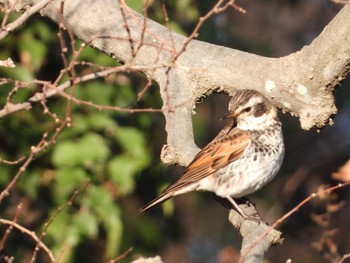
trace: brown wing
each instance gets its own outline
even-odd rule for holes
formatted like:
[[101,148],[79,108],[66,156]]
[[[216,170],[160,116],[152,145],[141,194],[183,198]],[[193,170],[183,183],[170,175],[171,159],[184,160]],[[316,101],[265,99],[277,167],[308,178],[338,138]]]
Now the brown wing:
[[215,139],[200,151],[186,169],[183,175],[174,183],[165,189],[159,197],[152,201],[141,210],[142,212],[155,205],[175,195],[180,191],[206,177],[230,163],[240,158],[244,151],[251,141],[248,132],[235,128],[231,130],[231,126],[227,126]]
[[[185,183],[191,183],[196,182],[208,176],[218,170],[222,168],[232,162],[238,159],[242,155],[244,151],[251,141],[249,134],[245,131],[240,130],[236,128],[226,134],[222,135],[221,137],[217,137],[197,154],[193,161],[189,165],[186,169],[184,173],[173,185]],[[170,191],[171,186],[169,186]]]

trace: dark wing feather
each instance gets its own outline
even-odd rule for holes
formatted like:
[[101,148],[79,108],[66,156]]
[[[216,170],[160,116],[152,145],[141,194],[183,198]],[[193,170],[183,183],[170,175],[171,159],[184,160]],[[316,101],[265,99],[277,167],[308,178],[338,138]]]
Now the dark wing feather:
[[173,185],[180,183],[191,183],[196,182],[206,177],[236,160],[241,156],[246,148],[249,144],[251,140],[249,134],[245,131],[240,130],[236,128],[229,133],[225,135],[220,138],[216,137],[213,141],[200,151],[194,159],[189,165],[186,169],[184,173]]
[[170,198],[175,195],[180,191],[206,177],[236,160],[242,155],[244,151],[251,141],[250,137],[247,131],[239,130],[237,127],[231,130],[231,126],[227,126],[224,130],[220,132],[216,138],[199,152],[188,166],[183,174],[179,179],[164,190],[161,195],[140,210],[143,212],[153,206]]

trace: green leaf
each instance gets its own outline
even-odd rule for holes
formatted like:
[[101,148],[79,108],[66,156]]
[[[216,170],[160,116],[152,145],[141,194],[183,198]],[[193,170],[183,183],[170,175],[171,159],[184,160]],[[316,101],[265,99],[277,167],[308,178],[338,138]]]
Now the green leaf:
[[115,205],[112,198],[111,194],[104,188],[100,186],[93,186],[92,188],[91,186],[89,193],[88,192],[89,198],[89,200],[85,200],[90,205],[87,205],[95,209],[102,218],[106,217],[108,213],[107,213],[109,209],[115,210]]
[[145,245],[149,245],[151,246],[160,242],[162,235],[161,237],[161,233],[159,230],[159,226],[153,221],[149,218],[145,217],[140,220],[140,223],[136,225],[137,227],[137,232],[140,237]]
[[[89,46],[86,46],[79,56],[79,60],[87,60],[95,63],[102,66],[115,66],[117,65],[117,61],[111,57],[105,54],[104,54],[97,50]],[[80,48],[82,41],[77,41],[76,46],[78,48]]]
[[88,181],[89,177],[87,173],[82,168],[76,167],[78,168],[72,167],[60,167],[57,171],[56,178],[55,176],[56,181],[55,188],[55,198],[59,204],[63,202],[68,199],[70,195],[84,183]]
[[131,157],[124,155],[120,155],[115,157],[108,163],[108,172],[109,176],[112,180],[114,182],[118,185],[118,189],[120,193],[125,195],[126,194],[130,193],[134,188],[135,180],[134,181],[134,176],[138,170],[138,166],[136,162]]
[[107,243],[105,256],[106,258],[110,258],[115,257],[120,250],[121,243],[122,239],[123,229],[123,224],[119,215],[114,211],[110,211],[104,223],[107,235]]
[[40,39],[44,42],[49,43],[56,39],[55,35],[53,34],[52,33],[50,28],[49,25],[42,20],[37,20],[39,21],[36,21],[33,27],[32,26],[34,32],[33,33],[38,35],[39,39]]
[[19,64],[14,68],[9,68],[1,67],[0,71],[1,75],[4,75],[8,77],[8,78],[15,79],[20,81],[24,81],[28,82],[34,80],[35,78],[33,74],[26,68]]
[[130,81],[126,76],[119,74],[116,81],[119,83],[118,90],[118,95],[114,96],[114,100],[113,104],[122,107],[126,107],[129,105],[134,103],[136,99],[136,95],[134,90],[132,89]]
[[69,166],[71,167],[79,165],[83,165],[86,167],[92,167],[97,161],[101,161],[106,160],[110,153],[109,149],[104,140],[101,136],[95,133],[87,133],[76,142],[69,141],[65,141],[58,144],[55,148],[53,152],[53,161],[54,165],[58,167],[62,166],[66,167]]
[[112,117],[107,114],[107,112],[93,112],[87,116],[86,121],[88,123],[89,127],[99,130],[102,130],[107,129],[111,131],[113,131],[115,130],[117,126],[115,122]]
[[98,222],[96,216],[92,214],[90,210],[85,209],[84,211],[77,214],[73,217],[73,221],[72,223],[77,230],[78,230],[80,235],[83,237],[93,238],[97,236],[98,232]]
[[40,185],[40,180],[42,180],[42,173],[41,173],[37,170],[27,173],[26,172],[26,176],[22,177],[22,180],[19,180],[18,184],[21,190],[25,192],[30,197],[34,199],[38,196],[38,189]]
[[187,34],[185,30],[177,23],[172,21],[169,21],[170,28],[175,32],[184,36],[188,35]]
[[104,188],[95,186],[96,187],[90,188],[89,195],[90,198],[86,201],[89,205],[89,206],[95,210],[100,220],[103,224],[105,228],[107,235],[107,240],[106,257],[110,257],[115,256],[117,251],[119,251],[121,242],[123,229],[123,225],[120,216],[120,212],[117,207],[114,203],[110,193]]
[[26,57],[27,60],[29,60],[25,62],[30,64],[36,72],[39,68],[42,64],[45,57],[47,53],[47,48],[45,44],[45,43],[34,38],[32,34],[30,32],[26,32],[18,42],[20,52],[22,57]]
[[140,13],[141,13],[144,7],[144,2],[139,0],[126,0],[126,2],[128,6],[129,7],[134,10]]
[[9,166],[6,166],[2,164],[0,166],[0,185],[4,186],[7,185],[10,180],[10,170]]
[[132,153],[133,149],[131,148],[137,148],[144,147],[145,143],[145,140],[143,136],[143,133],[135,128],[131,127],[118,127],[118,129],[116,133],[116,138],[117,140],[121,145],[125,151],[131,151]]
[[110,151],[103,138],[99,135],[95,133],[86,133],[80,140],[78,145],[80,154],[80,158],[81,158],[83,163],[87,166],[92,166],[97,161],[106,160],[109,155],[110,155]]
[[99,81],[93,81],[88,83],[83,86],[78,86],[76,87],[80,87],[75,89],[75,96],[82,99],[87,101],[91,101],[96,104],[101,105],[110,105],[113,96],[112,96],[115,87]]
[[80,114],[74,114],[72,118],[72,126],[63,130],[60,136],[60,139],[63,139],[72,138],[77,135],[79,135],[87,131],[89,127],[85,116],[83,116]]
[[53,164],[58,167],[62,166],[71,167],[81,163],[81,160],[77,145],[77,143],[70,141],[65,141],[58,144],[57,145],[54,149],[52,159]]
[[146,143],[144,135],[142,132],[134,128],[128,127],[119,127],[115,135],[117,140],[125,151],[133,157],[133,161],[136,166],[140,169],[144,168],[149,164],[150,160],[150,155],[146,148]]
[[[56,244],[57,243],[62,244],[65,238],[65,234],[68,226],[70,225],[69,222],[70,216],[68,212],[68,209],[63,209],[59,214],[55,216],[55,218],[51,223],[46,232],[48,236],[54,239]],[[55,209],[50,212],[50,216],[57,212],[56,209]]]

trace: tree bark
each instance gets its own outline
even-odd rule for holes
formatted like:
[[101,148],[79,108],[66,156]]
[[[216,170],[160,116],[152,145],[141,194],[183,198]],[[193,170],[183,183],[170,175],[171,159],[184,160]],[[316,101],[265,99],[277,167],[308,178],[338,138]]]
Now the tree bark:
[[[143,16],[127,7],[121,1],[107,0],[102,2],[94,0],[72,0],[64,2],[64,22],[69,29],[82,40],[107,53],[126,64],[150,67],[145,71],[159,84],[163,103],[163,112],[166,119],[167,143],[162,152],[163,162],[169,164],[176,163],[187,165],[198,151],[198,147],[194,143],[191,117],[197,100],[215,91],[223,91],[230,93],[236,89],[254,89],[260,91],[282,110],[299,117],[302,128],[307,129],[314,127],[320,128],[327,124],[331,116],[337,112],[332,92],[349,71],[350,57],[350,4],[346,5],[313,42],[299,51],[281,58],[270,58],[256,55],[225,47],[186,38]],[[60,0],[55,0],[41,10],[41,14],[59,23]],[[11,0],[17,3],[18,8],[38,2],[33,0]]]
[[[223,91],[230,93],[236,89],[254,89],[260,91],[282,110],[299,117],[302,129],[321,128],[327,124],[331,116],[337,112],[334,102],[333,92],[349,71],[350,59],[350,4],[345,6],[314,41],[297,52],[281,58],[269,58],[188,38],[170,31],[165,27],[126,7],[121,0],[107,0],[103,1],[91,0],[73,0],[65,1],[53,0],[40,13],[58,23],[62,23],[79,38],[98,49],[114,57],[126,65],[141,66],[148,67],[143,71],[159,84],[163,105],[163,113],[166,119],[167,143],[163,148],[161,156],[164,163],[188,165],[199,149],[194,142],[192,123],[192,114],[197,100],[215,91]],[[27,5],[33,5],[40,0],[11,0],[19,10]],[[59,12],[61,2],[64,3],[63,21]],[[241,231],[242,237],[247,237],[247,231]],[[263,256],[263,250],[253,252]],[[249,247],[249,242],[243,246]]]

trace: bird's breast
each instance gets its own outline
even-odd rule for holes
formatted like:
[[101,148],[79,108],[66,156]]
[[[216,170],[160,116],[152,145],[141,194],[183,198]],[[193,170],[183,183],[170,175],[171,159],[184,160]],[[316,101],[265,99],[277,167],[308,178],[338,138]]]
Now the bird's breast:
[[[267,183],[272,180],[280,168],[283,160],[284,150],[283,138],[281,133],[277,133],[274,137],[264,135],[260,135],[254,138],[245,150],[240,158],[217,171],[213,174],[202,180],[200,184],[199,189],[215,192],[218,196],[225,197],[230,196],[234,198],[241,197],[254,192],[259,189]],[[273,138],[270,141],[267,137]]]

